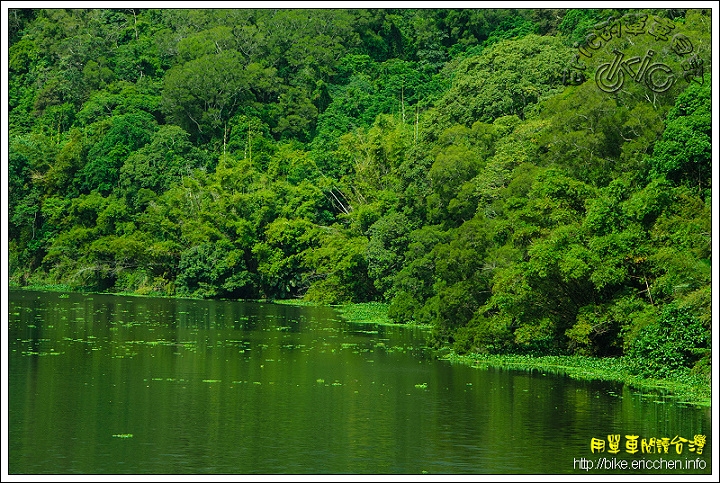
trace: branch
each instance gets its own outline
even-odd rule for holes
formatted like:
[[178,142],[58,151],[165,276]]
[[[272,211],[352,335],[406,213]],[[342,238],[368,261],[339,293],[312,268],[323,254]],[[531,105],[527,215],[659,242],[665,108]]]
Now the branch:
[[350,214],[351,210],[350,206],[350,210],[340,201],[334,193],[332,187],[329,191],[335,200],[340,206],[342,210],[345,214]]

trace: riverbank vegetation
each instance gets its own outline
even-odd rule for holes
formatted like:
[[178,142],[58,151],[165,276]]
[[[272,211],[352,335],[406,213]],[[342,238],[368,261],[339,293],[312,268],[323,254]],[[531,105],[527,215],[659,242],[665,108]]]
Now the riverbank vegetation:
[[434,345],[477,357],[514,356],[625,358],[632,378],[701,377],[709,384],[711,344],[711,17],[704,10],[496,9],[181,9],[10,9],[9,14],[9,266],[12,285],[60,284],[71,289],[210,298],[302,300],[325,304],[376,303],[392,322],[431,326]]
[[479,368],[502,368],[511,370],[538,371],[544,374],[552,374],[566,376],[580,380],[602,380],[622,383],[636,390],[647,397],[651,397],[662,404],[668,400],[695,406],[711,406],[712,392],[705,376],[698,374],[684,374],[676,372],[663,377],[646,377],[638,374],[635,370],[636,361],[628,357],[615,357],[599,358],[575,355],[555,356],[542,356],[483,354],[468,354],[460,355],[452,353],[443,357],[451,362],[464,364]]

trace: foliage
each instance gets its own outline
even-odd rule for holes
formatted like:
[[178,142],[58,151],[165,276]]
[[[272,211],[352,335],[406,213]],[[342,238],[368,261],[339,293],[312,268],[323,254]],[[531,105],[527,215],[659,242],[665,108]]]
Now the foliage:
[[561,86],[562,70],[571,58],[571,51],[555,37],[528,35],[517,40],[499,42],[476,56],[469,57],[461,61],[452,71],[453,79],[452,86],[438,102],[439,116],[442,127],[454,123],[470,125],[475,121],[490,122],[504,115],[518,115],[521,119],[525,117],[529,107]]
[[[13,9],[8,47],[8,217],[10,280],[12,284],[58,284],[70,288],[203,297],[259,298],[327,303],[386,303],[381,316],[394,322],[430,325],[437,344],[463,353],[606,356],[631,356],[650,362],[636,367],[636,374],[709,373],[711,258],[711,21],[705,10],[493,9],[280,9]],[[566,86],[563,73],[600,21],[645,12],[672,21],[672,34],[691,38],[694,58],[673,52],[671,36],[666,44],[650,35],[623,35],[587,63],[592,70],[616,47],[641,58],[652,47],[657,60],[675,68],[676,82],[664,93],[650,92],[645,83],[628,80],[616,93],[603,92],[592,79]]]
[[709,76],[708,75],[702,85],[692,83],[677,99],[675,105],[669,112],[666,119],[666,127],[661,138],[655,145],[653,155],[650,159],[653,176],[663,175],[677,183],[681,182],[696,187],[704,195],[709,194],[711,174],[711,132],[710,87]]
[[710,348],[710,338],[708,332],[697,319],[692,316],[688,310],[670,304],[664,310],[656,322],[642,329],[630,348],[627,354],[635,360],[632,371],[641,376],[649,376],[662,377],[673,373],[680,369],[691,369]]
[[625,357],[615,357],[599,358],[575,355],[571,356],[534,356],[510,354],[495,355],[491,354],[474,354],[460,355],[452,353],[444,357],[452,363],[462,363],[481,369],[491,367],[562,375],[579,380],[603,380],[620,382],[638,390],[642,394],[659,402],[669,398],[682,403],[710,407],[712,400],[711,390],[706,377],[695,375],[675,374],[663,379],[643,377],[632,373],[632,361]]

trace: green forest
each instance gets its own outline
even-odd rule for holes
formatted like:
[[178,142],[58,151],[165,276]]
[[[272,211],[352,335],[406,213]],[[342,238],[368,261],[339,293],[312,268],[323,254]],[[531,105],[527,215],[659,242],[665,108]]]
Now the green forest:
[[692,9],[265,9],[9,9],[8,14],[8,195],[9,273],[11,286],[62,286],[72,290],[226,299],[298,299],[321,304],[384,303],[394,323],[431,325],[433,343],[461,353],[609,356],[632,356],[637,375],[710,374],[711,282],[711,11]]

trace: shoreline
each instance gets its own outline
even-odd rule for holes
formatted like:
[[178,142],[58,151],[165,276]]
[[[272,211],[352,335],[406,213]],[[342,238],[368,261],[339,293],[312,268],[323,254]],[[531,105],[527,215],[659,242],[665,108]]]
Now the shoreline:
[[676,403],[710,408],[712,404],[712,390],[709,383],[703,384],[703,376],[680,376],[662,379],[643,378],[629,373],[627,362],[622,358],[594,358],[583,356],[536,356],[471,354],[461,355],[451,353],[442,358],[453,363],[460,363],[480,369],[492,367],[528,371],[538,370],[562,374],[577,380],[593,380],[620,383],[645,393],[673,399]]
[[[661,379],[650,379],[630,374],[628,361],[624,357],[610,358],[597,358],[573,355],[563,356],[533,356],[510,354],[501,355],[473,353],[460,355],[448,348],[438,349],[438,359],[466,365],[480,369],[491,367],[527,371],[537,370],[558,373],[579,380],[594,380],[621,383],[638,390],[673,399],[678,403],[711,408],[712,398],[712,389],[709,380],[700,375],[682,375]],[[245,300],[223,299],[231,301],[248,302],[248,301],[301,306],[323,306],[335,308],[349,322],[431,329],[426,325],[410,325],[393,323],[387,315],[388,304],[377,302],[355,303],[336,305],[321,304],[297,299],[267,300]],[[156,298],[188,298],[155,294],[146,294],[110,292],[85,292],[62,285],[52,285],[23,286],[9,285],[10,289],[51,292],[98,293],[114,295]]]

